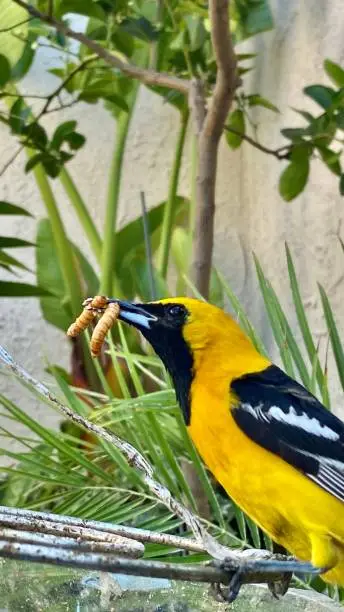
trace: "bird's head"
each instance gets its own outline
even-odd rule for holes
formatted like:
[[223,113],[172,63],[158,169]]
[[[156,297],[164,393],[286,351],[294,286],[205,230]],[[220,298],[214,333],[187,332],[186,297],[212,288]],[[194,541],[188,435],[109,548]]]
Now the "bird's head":
[[219,308],[208,303],[195,299],[177,297],[143,304],[119,301],[120,309],[119,319],[137,328],[152,346],[165,365],[172,377],[178,400],[183,412],[187,424],[190,420],[190,389],[195,373],[200,367],[206,356],[210,358],[214,367],[220,368],[222,363],[226,362],[234,346],[237,352],[239,346],[248,343],[252,351],[252,347],[232,318]]

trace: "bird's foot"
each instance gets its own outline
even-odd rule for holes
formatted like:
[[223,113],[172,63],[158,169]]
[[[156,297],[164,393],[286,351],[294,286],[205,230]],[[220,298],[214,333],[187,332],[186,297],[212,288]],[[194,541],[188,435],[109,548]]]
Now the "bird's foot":
[[[219,602],[232,603],[236,599],[239,594],[242,583],[242,579],[241,568],[238,568],[235,570],[232,569],[228,570],[229,582],[227,586],[224,586],[218,583],[210,585],[210,591],[214,598]],[[224,570],[225,568],[223,565],[222,567]],[[221,563],[225,563],[225,559],[224,561]]]
[[289,588],[291,582],[292,576],[292,572],[285,572],[279,580],[273,581],[267,583],[269,590],[273,597],[278,600],[284,596],[287,592]]
[[212,593],[217,600],[229,603],[233,602],[237,597],[243,583],[249,582],[253,583],[266,582],[273,596],[278,599],[286,593],[289,587],[293,572],[299,573],[302,572],[307,573],[318,574],[323,572],[323,568],[316,568],[309,563],[300,562],[293,558],[282,555],[271,553],[267,551],[255,551],[249,550],[239,554],[237,552],[230,557],[220,560],[213,560],[211,564],[226,573],[228,578],[225,582],[226,586],[218,584],[212,586]]

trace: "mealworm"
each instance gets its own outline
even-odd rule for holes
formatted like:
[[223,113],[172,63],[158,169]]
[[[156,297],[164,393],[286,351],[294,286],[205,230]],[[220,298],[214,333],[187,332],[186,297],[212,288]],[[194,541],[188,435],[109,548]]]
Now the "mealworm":
[[71,324],[67,331],[67,336],[74,337],[78,336],[81,332],[87,328],[96,315],[96,311],[93,310],[86,307],[75,321],[75,322]]
[[107,306],[108,302],[108,298],[106,296],[98,295],[92,298],[88,298],[83,302],[83,306],[86,307],[96,309],[103,309]]
[[118,318],[120,308],[117,303],[110,303],[107,307],[102,316],[99,320],[96,326],[93,331],[90,347],[92,356],[95,357],[99,356],[106,335],[109,330],[114,324]]

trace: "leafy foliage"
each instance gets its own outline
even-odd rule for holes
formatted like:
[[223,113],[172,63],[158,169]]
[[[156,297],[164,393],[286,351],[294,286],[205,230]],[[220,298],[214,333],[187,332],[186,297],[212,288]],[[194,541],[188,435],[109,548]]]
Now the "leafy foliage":
[[[21,247],[22,248],[27,248],[35,246],[32,243],[15,237],[0,236],[0,268],[11,275],[17,276],[23,270],[31,272],[25,264],[14,256],[8,254],[4,249]],[[42,296],[47,294],[46,290],[39,286],[21,282],[16,282],[4,280],[0,280],[0,296],[7,297],[35,297]],[[23,208],[8,202],[0,201],[0,220],[2,215],[8,216],[9,215],[31,217],[30,213]]]

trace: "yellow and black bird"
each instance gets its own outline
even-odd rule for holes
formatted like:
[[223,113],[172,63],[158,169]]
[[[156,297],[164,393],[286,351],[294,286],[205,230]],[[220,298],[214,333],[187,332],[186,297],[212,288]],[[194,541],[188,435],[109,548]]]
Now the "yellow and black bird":
[[313,395],[259,353],[234,320],[222,310],[205,302],[189,298],[173,298],[144,304],[136,304],[120,301],[120,319],[136,327],[151,344],[171,375],[178,400],[190,435],[207,466],[235,502],[276,542],[280,544],[301,560],[310,561],[315,567],[324,569],[323,577],[326,582],[344,585],[344,423],[325,409]]

